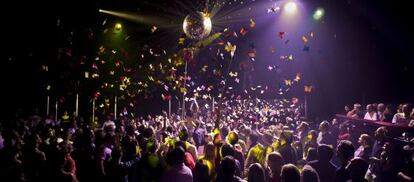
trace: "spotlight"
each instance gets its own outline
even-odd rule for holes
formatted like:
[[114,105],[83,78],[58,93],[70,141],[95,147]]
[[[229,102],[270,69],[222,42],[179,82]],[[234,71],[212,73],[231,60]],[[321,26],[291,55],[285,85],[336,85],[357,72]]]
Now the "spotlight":
[[296,3],[292,2],[289,2],[284,5],[284,9],[287,13],[292,14],[296,12],[297,8],[297,7]]
[[313,17],[315,20],[318,20],[322,18],[324,14],[324,9],[323,8],[319,8],[314,12]]
[[99,9],[99,12],[102,12],[102,9]]
[[115,24],[115,29],[116,31],[120,31],[122,28],[122,24],[118,23]]

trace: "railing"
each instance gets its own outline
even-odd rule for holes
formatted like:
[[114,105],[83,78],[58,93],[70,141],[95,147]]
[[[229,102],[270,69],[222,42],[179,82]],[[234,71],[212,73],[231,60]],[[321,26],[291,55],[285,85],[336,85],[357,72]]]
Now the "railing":
[[[348,117],[344,115],[340,115],[338,114],[337,113],[336,118],[339,123],[347,123],[351,124],[351,126],[350,131],[352,136],[358,137],[362,133],[366,133],[371,135],[372,137],[377,128],[383,126],[387,128],[388,133],[387,135],[395,140],[401,140],[403,141],[407,139],[402,138],[402,133],[408,132],[409,133],[413,136],[414,136],[414,127],[410,127],[406,125],[397,124],[393,123],[379,121],[375,121],[362,119]],[[356,142],[357,141],[357,137],[352,139]]]

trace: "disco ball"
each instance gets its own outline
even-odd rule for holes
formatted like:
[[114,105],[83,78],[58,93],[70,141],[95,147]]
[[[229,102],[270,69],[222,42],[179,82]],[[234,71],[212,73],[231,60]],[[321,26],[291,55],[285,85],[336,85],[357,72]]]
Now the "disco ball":
[[186,16],[183,23],[183,28],[184,32],[188,38],[198,40],[200,40],[206,37],[210,34],[212,27],[211,19],[205,14],[201,12],[195,12]]

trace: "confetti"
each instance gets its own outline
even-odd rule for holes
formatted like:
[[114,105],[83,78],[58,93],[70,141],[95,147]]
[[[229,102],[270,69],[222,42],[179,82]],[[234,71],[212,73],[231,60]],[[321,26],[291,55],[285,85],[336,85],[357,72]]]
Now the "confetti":
[[288,86],[292,86],[292,80],[284,80],[285,85]]
[[299,82],[301,78],[301,73],[297,73],[295,77],[294,81]]
[[237,77],[238,75],[238,73],[236,72],[230,72],[229,75],[231,77]]
[[313,87],[310,85],[305,85],[304,88],[304,92],[306,93],[310,93],[311,92]]
[[252,50],[248,52],[248,56],[251,58],[255,58],[256,56],[256,51]]
[[239,30],[240,35],[245,36],[246,35],[248,31],[244,28],[246,27],[241,27],[240,32]]
[[208,65],[204,65],[201,69],[202,72],[206,72],[208,68]]
[[179,40],[178,44],[180,45],[184,45],[184,43],[186,39],[184,38],[179,38]]
[[227,43],[224,49],[226,50],[224,51],[230,52],[234,49],[234,45],[233,45],[229,42],[227,42]]
[[305,43],[309,42],[308,41],[308,39],[304,36],[302,36],[302,41]]
[[156,26],[152,26],[151,31],[153,34],[158,28]]
[[280,39],[283,39],[285,35],[285,32],[279,32],[279,34],[278,34]]
[[250,27],[253,28],[257,25],[256,24],[254,20],[252,19],[250,19]]
[[293,60],[293,56],[294,55],[290,54],[287,59],[288,61],[292,61]]
[[272,7],[268,9],[267,8],[267,13],[276,13],[280,11],[280,7],[278,6],[274,7]]
[[48,72],[48,66],[46,65],[42,65],[42,69],[43,71]]

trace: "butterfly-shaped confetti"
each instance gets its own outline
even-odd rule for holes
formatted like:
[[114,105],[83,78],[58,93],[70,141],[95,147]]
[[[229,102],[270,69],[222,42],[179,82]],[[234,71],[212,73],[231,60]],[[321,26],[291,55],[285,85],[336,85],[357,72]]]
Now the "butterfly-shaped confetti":
[[280,39],[283,39],[285,35],[285,32],[279,32],[278,34]]
[[153,33],[159,28],[155,26],[152,26],[151,31]]
[[254,20],[252,19],[250,19],[250,27],[253,28],[257,25],[256,24]]
[[299,82],[301,78],[301,73],[297,73],[295,77],[294,81]]
[[304,36],[302,36],[302,41],[305,43],[309,42],[308,41],[308,39]]
[[309,93],[312,92],[312,88],[314,88],[310,85],[305,85],[304,87],[304,91],[305,93]]
[[288,86],[292,86],[292,80],[284,80],[285,85]]

